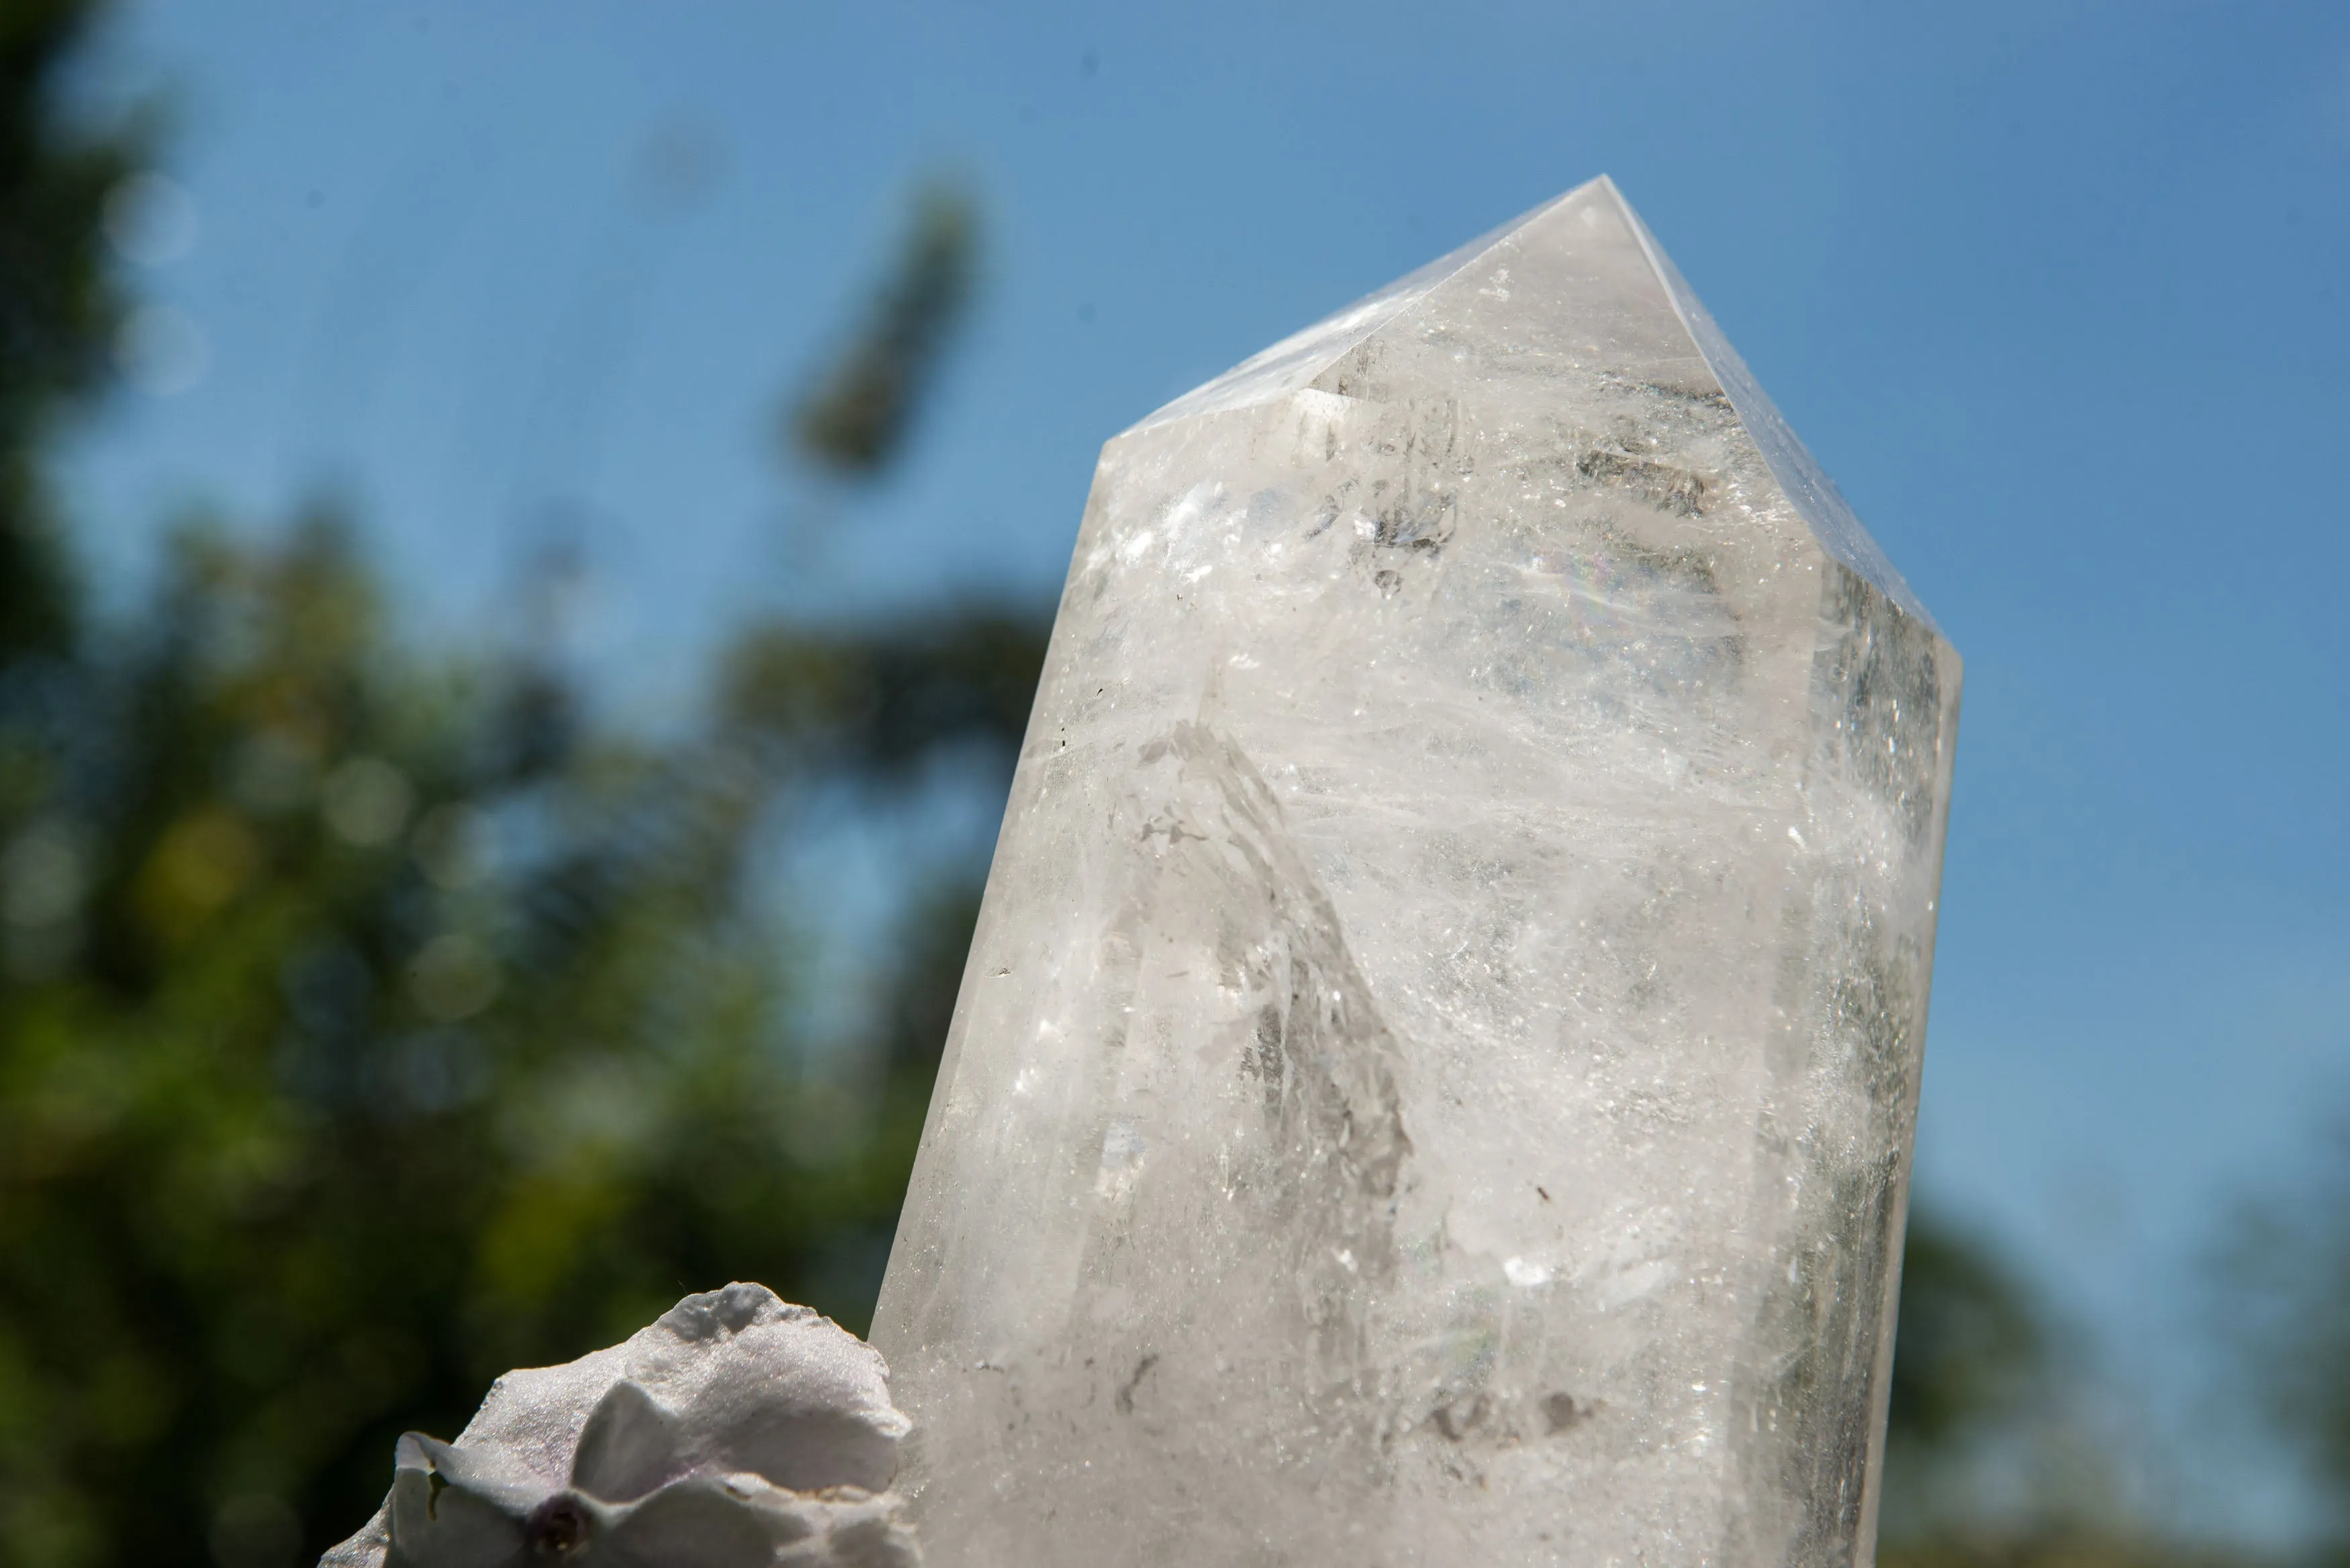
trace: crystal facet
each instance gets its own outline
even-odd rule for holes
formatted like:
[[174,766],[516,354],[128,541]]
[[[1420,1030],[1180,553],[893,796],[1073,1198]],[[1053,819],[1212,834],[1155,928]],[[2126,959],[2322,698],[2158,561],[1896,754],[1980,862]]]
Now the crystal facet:
[[1586,185],[1240,366],[1107,443],[1084,519],[874,1332],[916,1426],[908,1486],[933,1564],[1837,1563],[1866,1562],[1960,680],[1959,659],[1610,182]]

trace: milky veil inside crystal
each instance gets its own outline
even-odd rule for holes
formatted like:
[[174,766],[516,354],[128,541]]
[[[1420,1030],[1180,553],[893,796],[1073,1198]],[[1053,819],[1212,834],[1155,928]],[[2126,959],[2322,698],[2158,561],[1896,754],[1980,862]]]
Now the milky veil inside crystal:
[[933,1564],[1852,1563],[1871,1552],[1876,1467],[1959,689],[1959,659],[1610,183],[1585,186],[1245,363],[1107,443],[1089,499],[875,1329],[915,1428],[908,1488]]

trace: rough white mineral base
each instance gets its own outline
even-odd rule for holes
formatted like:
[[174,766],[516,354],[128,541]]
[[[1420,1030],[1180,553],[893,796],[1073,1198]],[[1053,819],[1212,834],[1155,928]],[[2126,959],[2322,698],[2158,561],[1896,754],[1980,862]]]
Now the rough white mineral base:
[[915,1426],[905,1487],[933,1563],[957,1568],[1226,1564],[1825,1565],[1871,1556],[1878,1448],[1960,682],[1960,661],[1611,184],[1596,181],[1245,363],[1107,443],[1087,505],[875,1331]]
[[754,1284],[737,1283],[685,1300],[627,1342],[560,1366],[512,1372],[496,1381],[480,1410],[453,1444],[411,1433],[398,1444],[394,1485],[383,1509],[361,1532],[323,1558],[320,1568],[515,1568],[556,1563],[584,1568],[919,1568],[920,1559],[890,1487],[907,1420],[891,1405],[881,1355],[832,1323]]

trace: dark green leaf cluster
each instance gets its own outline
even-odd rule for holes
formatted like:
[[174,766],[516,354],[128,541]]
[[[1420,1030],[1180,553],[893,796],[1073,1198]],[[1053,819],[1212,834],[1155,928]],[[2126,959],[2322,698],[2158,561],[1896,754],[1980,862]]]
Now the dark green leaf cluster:
[[568,1357],[625,1335],[687,1289],[755,1277],[861,1325],[918,1135],[972,913],[968,892],[949,888],[914,921],[862,1079],[810,1076],[793,1052],[790,930],[752,895],[759,840],[806,795],[847,782],[869,793],[950,754],[999,784],[1041,653],[1034,627],[1004,614],[960,611],[910,631],[767,632],[745,646],[723,715],[702,733],[658,748],[590,737],[543,671],[421,669],[395,656],[369,582],[333,527],[317,523],[275,551],[186,537],[135,640],[0,679],[0,1559],[31,1563],[290,1561],[369,1512],[399,1429],[454,1430],[496,1371]]
[[1899,1317],[1891,1381],[1877,1561],[1887,1568],[2224,1568],[2263,1561],[2254,1552],[2179,1543],[2148,1522],[2105,1434],[2084,1419],[2091,1390],[2080,1341],[2051,1315],[1994,1246],[1929,1209],[1911,1216],[1904,1260]]
[[1959,1441],[2016,1417],[2027,1406],[2044,1370],[2045,1334],[2022,1288],[1981,1242],[1924,1214],[1913,1219],[1904,1251],[1901,1305],[1889,1402],[1888,1434],[1893,1444],[1929,1450]]
[[0,653],[58,649],[70,637],[74,607],[68,568],[37,467],[44,440],[104,376],[120,312],[120,300],[106,266],[101,219],[107,198],[136,163],[143,137],[132,129],[77,126],[59,101],[58,71],[90,24],[92,7],[83,0],[10,0],[0,7]]
[[924,193],[897,269],[875,295],[857,332],[825,378],[793,412],[789,434],[801,454],[835,472],[860,477],[878,473],[899,454],[944,351],[965,314],[973,279],[977,234],[976,215],[969,201],[947,184],[937,184]]

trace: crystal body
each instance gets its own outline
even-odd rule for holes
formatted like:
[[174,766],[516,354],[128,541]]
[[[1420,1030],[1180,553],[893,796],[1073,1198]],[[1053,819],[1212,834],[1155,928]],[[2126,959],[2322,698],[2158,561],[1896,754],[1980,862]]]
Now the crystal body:
[[1261,355],[1108,442],[1088,502],[874,1331],[915,1428],[905,1484],[932,1564],[1851,1563],[1872,1557],[1876,1479],[1959,691],[1959,659],[1752,380],[1613,184],[1597,180]]

